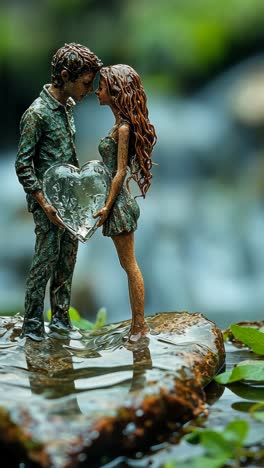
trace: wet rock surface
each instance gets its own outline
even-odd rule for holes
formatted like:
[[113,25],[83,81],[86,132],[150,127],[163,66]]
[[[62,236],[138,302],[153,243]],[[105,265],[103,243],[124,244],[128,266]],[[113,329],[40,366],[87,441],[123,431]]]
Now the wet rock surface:
[[129,321],[105,326],[92,332],[84,331],[67,338],[48,335],[42,343],[20,338],[22,319],[17,316],[13,318],[0,317],[0,445],[6,454],[12,454],[13,462],[30,461],[44,467],[75,467],[87,462],[95,461],[105,454],[132,453],[155,442],[160,434],[173,431],[183,423],[207,411],[204,388],[224,364],[224,347],[220,330],[200,314],[178,313],[160,313],[146,318],[151,332],[136,344],[127,344],[124,340],[130,325]]

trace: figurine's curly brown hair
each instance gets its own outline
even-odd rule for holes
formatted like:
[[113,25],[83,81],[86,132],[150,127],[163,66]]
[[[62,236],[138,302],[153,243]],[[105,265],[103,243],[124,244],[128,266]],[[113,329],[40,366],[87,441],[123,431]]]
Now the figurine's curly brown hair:
[[150,122],[148,118],[148,109],[146,104],[147,100],[140,77],[134,69],[127,65],[120,64],[101,68],[100,74],[106,82],[110,94],[113,98],[114,104],[118,110],[121,118],[129,122],[133,133],[131,140],[130,148],[129,161],[130,175],[127,180],[127,187],[130,180],[134,179],[137,183],[144,198],[151,184],[152,175],[150,171],[153,165],[151,158],[152,152],[157,139],[154,127]]
[[65,69],[68,71],[70,81],[75,81],[79,76],[85,72],[92,72],[96,73],[103,65],[99,58],[88,48],[82,45],[74,43],[69,43],[57,50],[52,59],[51,65],[52,67],[52,73],[51,77],[52,83],[55,87],[62,87],[63,83],[61,76],[61,71]]

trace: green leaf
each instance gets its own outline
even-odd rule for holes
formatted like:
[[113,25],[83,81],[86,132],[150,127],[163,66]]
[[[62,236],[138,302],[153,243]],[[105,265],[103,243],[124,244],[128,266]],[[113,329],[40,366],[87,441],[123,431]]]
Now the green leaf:
[[232,384],[229,388],[233,393],[242,398],[247,400],[258,401],[263,401],[264,399],[264,393],[263,388],[249,385],[245,385],[241,382],[237,382]]
[[252,416],[258,421],[264,423],[264,411],[260,412],[261,411],[258,411],[254,412]]
[[187,442],[195,445],[200,443],[200,430],[198,429],[188,434],[184,437]]
[[70,307],[69,310],[69,315],[71,320],[76,321],[80,321],[81,319],[81,317],[79,313],[76,308]]
[[[69,315],[72,323],[75,327],[86,330],[92,330],[100,327],[105,325],[106,324],[106,320],[107,314],[106,308],[101,308],[98,310],[95,323],[93,323],[86,319],[82,318],[78,310],[73,307],[69,307]],[[49,309],[46,314],[48,320],[50,321],[51,319],[51,309]]]
[[176,467],[185,468],[223,468],[226,462],[229,457],[224,456],[220,457],[216,456],[212,457],[202,456],[200,456],[188,463],[187,462],[184,466],[182,465],[178,465],[177,463]]
[[94,323],[93,328],[96,329],[105,325],[106,324],[107,316],[107,312],[106,308],[103,307],[98,310],[96,318],[96,322]]
[[205,448],[204,454],[200,456],[196,456],[185,460],[173,460],[164,465],[164,468],[222,468],[231,459],[237,458],[238,449],[241,449],[249,431],[249,426],[246,420],[234,420],[220,431],[216,431],[207,429],[194,428],[192,432],[183,438],[189,442],[195,442],[199,441],[201,445]]
[[233,369],[230,369],[214,377],[214,379],[217,383],[224,384],[229,383],[233,372]]
[[249,430],[249,426],[246,420],[234,420],[227,425],[223,433],[223,435],[226,441],[230,442],[236,446],[237,447],[242,447],[245,440],[247,436]]
[[226,342],[230,335],[230,328],[228,328],[228,329],[222,332],[222,334],[224,342]]
[[78,321],[72,320],[72,325],[80,329],[87,330],[92,330],[94,325],[93,323],[85,319],[81,319]]
[[230,328],[235,338],[241,341],[248,346],[257,354],[264,355],[264,333],[254,328],[250,327],[245,327],[234,324],[233,323],[230,327]]
[[[69,314],[70,318],[72,321],[79,322],[81,319],[81,317],[78,311],[74,307],[70,307],[69,310]],[[50,321],[51,319],[51,309],[49,309],[46,314],[48,320]]]
[[263,408],[264,410],[264,403],[260,402],[261,403],[257,403],[251,407],[250,412],[251,416],[258,421],[264,423],[264,411],[259,411],[260,407],[261,409]]
[[249,413],[253,405],[254,407],[255,403],[254,401],[235,401],[235,402],[231,404],[231,408],[241,413],[241,412],[245,413]]
[[233,452],[233,448],[229,441],[225,439],[223,434],[209,429],[207,429],[201,432],[201,444],[205,447],[207,454],[213,457],[231,457]]
[[206,448],[207,455],[211,455],[214,457],[228,457],[232,455],[232,446],[224,437],[222,433],[209,429],[200,430],[202,429],[196,429],[190,434],[188,434],[185,438],[188,442],[193,443],[199,443]]
[[227,458],[225,457],[212,457],[202,456],[198,456],[194,458],[196,459],[178,460],[168,462],[163,465],[163,468],[222,468],[227,460]]
[[167,461],[163,466],[163,468],[175,468],[177,466],[176,462],[172,461]]
[[[221,384],[227,384],[238,381],[243,380],[253,381],[262,383],[264,380],[264,361],[259,361],[257,365],[255,360],[253,364],[248,364],[244,365],[241,363],[232,369],[225,372],[214,377],[215,381]],[[262,362],[262,365],[259,365],[259,362]]]

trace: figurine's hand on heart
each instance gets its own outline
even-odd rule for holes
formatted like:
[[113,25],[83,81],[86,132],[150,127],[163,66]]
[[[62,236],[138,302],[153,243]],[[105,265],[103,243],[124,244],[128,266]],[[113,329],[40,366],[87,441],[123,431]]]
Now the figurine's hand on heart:
[[51,222],[62,228],[66,228],[62,222],[59,218],[57,212],[57,210],[46,200],[41,191],[37,191],[33,193],[33,196],[38,202],[47,216]]
[[93,215],[93,218],[96,218],[100,216],[100,218],[97,223],[97,227],[100,227],[106,220],[109,214],[109,209],[105,207],[104,207]]
[[66,228],[65,227],[61,221],[58,216],[57,211],[52,205],[45,203],[47,204],[42,205],[42,207],[45,213],[51,222],[58,226],[62,228]]

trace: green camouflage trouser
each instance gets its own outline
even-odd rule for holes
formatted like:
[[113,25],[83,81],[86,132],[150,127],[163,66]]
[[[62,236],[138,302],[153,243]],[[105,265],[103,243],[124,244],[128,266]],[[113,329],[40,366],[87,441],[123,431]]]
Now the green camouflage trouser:
[[71,287],[73,272],[76,260],[78,245],[78,241],[66,230],[60,228],[50,221],[42,209],[39,206],[33,213],[36,237],[35,252],[26,285],[25,310],[25,315],[23,329],[23,334],[31,334],[39,336],[44,335],[44,323],[43,312],[45,292],[48,281],[50,278],[50,299],[52,314],[52,323],[56,326],[56,322],[66,328],[71,328],[71,325],[68,312],[70,304]]

